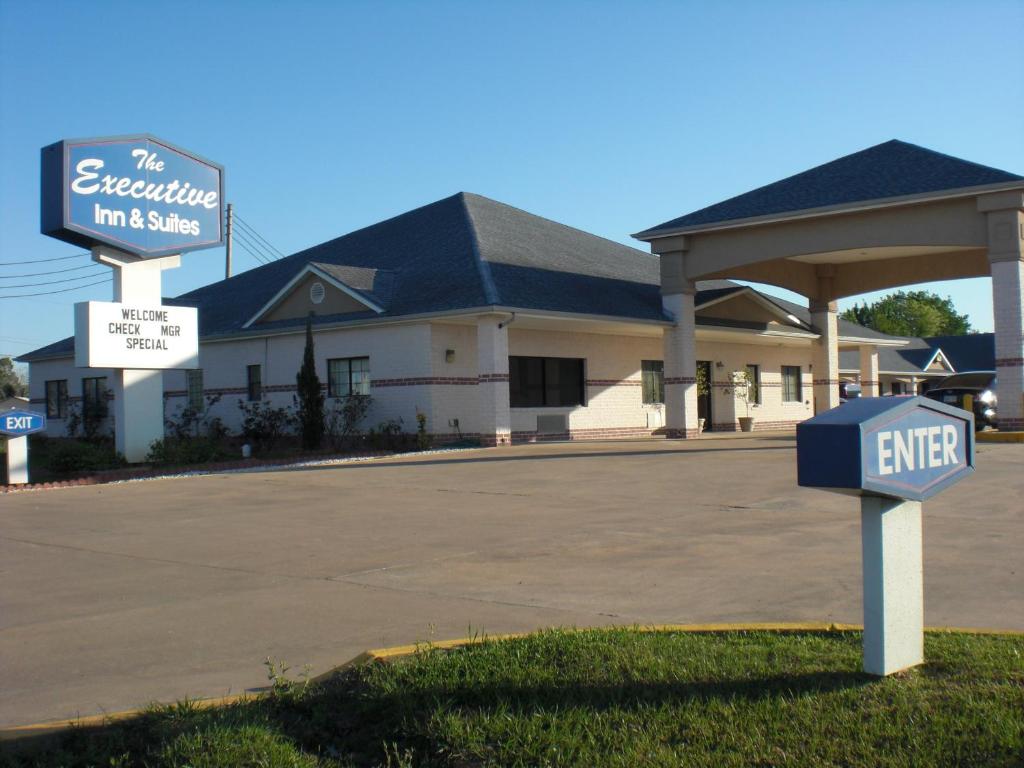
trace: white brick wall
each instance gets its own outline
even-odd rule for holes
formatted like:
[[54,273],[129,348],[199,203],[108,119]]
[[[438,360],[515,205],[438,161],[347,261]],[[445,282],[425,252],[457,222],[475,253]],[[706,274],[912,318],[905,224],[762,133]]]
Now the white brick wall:
[[[315,338],[317,369],[323,383],[327,383],[327,360],[331,358],[369,356],[374,404],[364,426],[374,426],[387,419],[400,419],[406,432],[415,431],[417,410],[426,413],[431,434],[455,435],[454,419],[458,419],[460,433],[474,435],[481,431],[480,396],[476,326],[439,323],[318,331]],[[612,436],[610,430],[637,435],[664,424],[664,406],[642,404],[641,360],[664,360],[663,339],[650,336],[625,336],[526,329],[513,325],[508,328],[509,355],[585,358],[587,405],[565,408],[518,408],[510,410],[512,433],[534,433],[538,414],[566,413],[570,430],[580,436]],[[743,405],[732,394],[730,374],[750,363],[761,365],[762,404],[752,409],[756,428],[792,424],[811,416],[810,348],[698,341],[696,359],[713,361],[713,422],[720,427],[734,428]],[[238,401],[246,398],[246,367],[261,364],[264,398],[276,405],[292,405],[295,381],[304,348],[304,332],[273,337],[201,344],[200,355],[205,391],[223,393],[215,412],[232,431],[240,428]],[[82,377],[112,373],[75,368],[71,359],[31,363],[30,395],[41,411],[47,379],[68,379],[69,395],[80,396]],[[173,414],[185,405],[186,377],[184,371],[167,371],[164,376],[166,413]],[[782,403],[781,365],[799,365],[803,373],[803,403]],[[49,434],[62,437],[65,428],[63,420],[52,420]],[[453,350],[451,363],[446,358],[447,350]]]

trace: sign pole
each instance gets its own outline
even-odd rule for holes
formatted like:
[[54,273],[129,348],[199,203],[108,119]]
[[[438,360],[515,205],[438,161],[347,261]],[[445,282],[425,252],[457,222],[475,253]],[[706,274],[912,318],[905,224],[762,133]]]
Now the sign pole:
[[872,494],[861,495],[861,509],[864,631],[863,638],[863,670],[872,675],[884,676],[923,663],[923,592],[922,505],[919,501],[900,500]]
[[[115,368],[113,377],[115,446],[130,464],[144,461],[153,442],[164,438],[163,370]],[[162,304],[161,276],[163,270],[180,267],[180,255],[145,259],[105,246],[95,246],[92,250],[94,261],[111,266],[114,271],[114,302],[158,307]]]
[[29,483],[28,468],[28,436],[7,437],[7,481],[8,485],[25,484]]

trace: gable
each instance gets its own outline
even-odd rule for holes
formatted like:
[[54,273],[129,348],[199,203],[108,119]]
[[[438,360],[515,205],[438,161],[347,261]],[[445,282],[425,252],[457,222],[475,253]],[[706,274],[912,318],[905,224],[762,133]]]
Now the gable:
[[782,309],[763,299],[749,288],[697,307],[695,313],[697,317],[710,319],[749,323],[799,326],[799,322],[787,316]]
[[[309,273],[299,280],[285,296],[273,307],[259,318],[256,322],[266,322],[307,317],[310,312],[314,312],[318,315],[329,315],[373,311],[372,307],[348,294],[315,273]],[[314,298],[321,298],[318,303]]]

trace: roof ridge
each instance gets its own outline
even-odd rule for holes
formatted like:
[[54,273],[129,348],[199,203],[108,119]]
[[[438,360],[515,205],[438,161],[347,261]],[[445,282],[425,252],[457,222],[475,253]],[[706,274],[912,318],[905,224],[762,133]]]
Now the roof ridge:
[[545,221],[565,229],[569,229],[594,239],[602,240],[613,245],[633,251],[639,255],[658,261],[659,256],[618,241],[579,228],[526,210],[510,204],[476,193],[463,191],[459,193],[464,198],[468,196],[477,198],[517,212],[533,218]]
[[489,263],[482,257],[476,225],[466,199],[468,193],[459,191],[458,196],[462,205],[468,225],[471,251],[474,259],[484,292],[485,300],[491,305],[499,305],[500,301],[497,289]]

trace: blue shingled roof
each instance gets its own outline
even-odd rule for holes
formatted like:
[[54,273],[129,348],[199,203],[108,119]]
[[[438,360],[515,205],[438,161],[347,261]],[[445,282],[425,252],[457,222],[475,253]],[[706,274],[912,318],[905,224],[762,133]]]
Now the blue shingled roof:
[[663,223],[637,234],[640,239],[694,227],[698,227],[730,221],[859,202],[1024,180],[1022,176],[957,158],[898,140],[891,140]]

